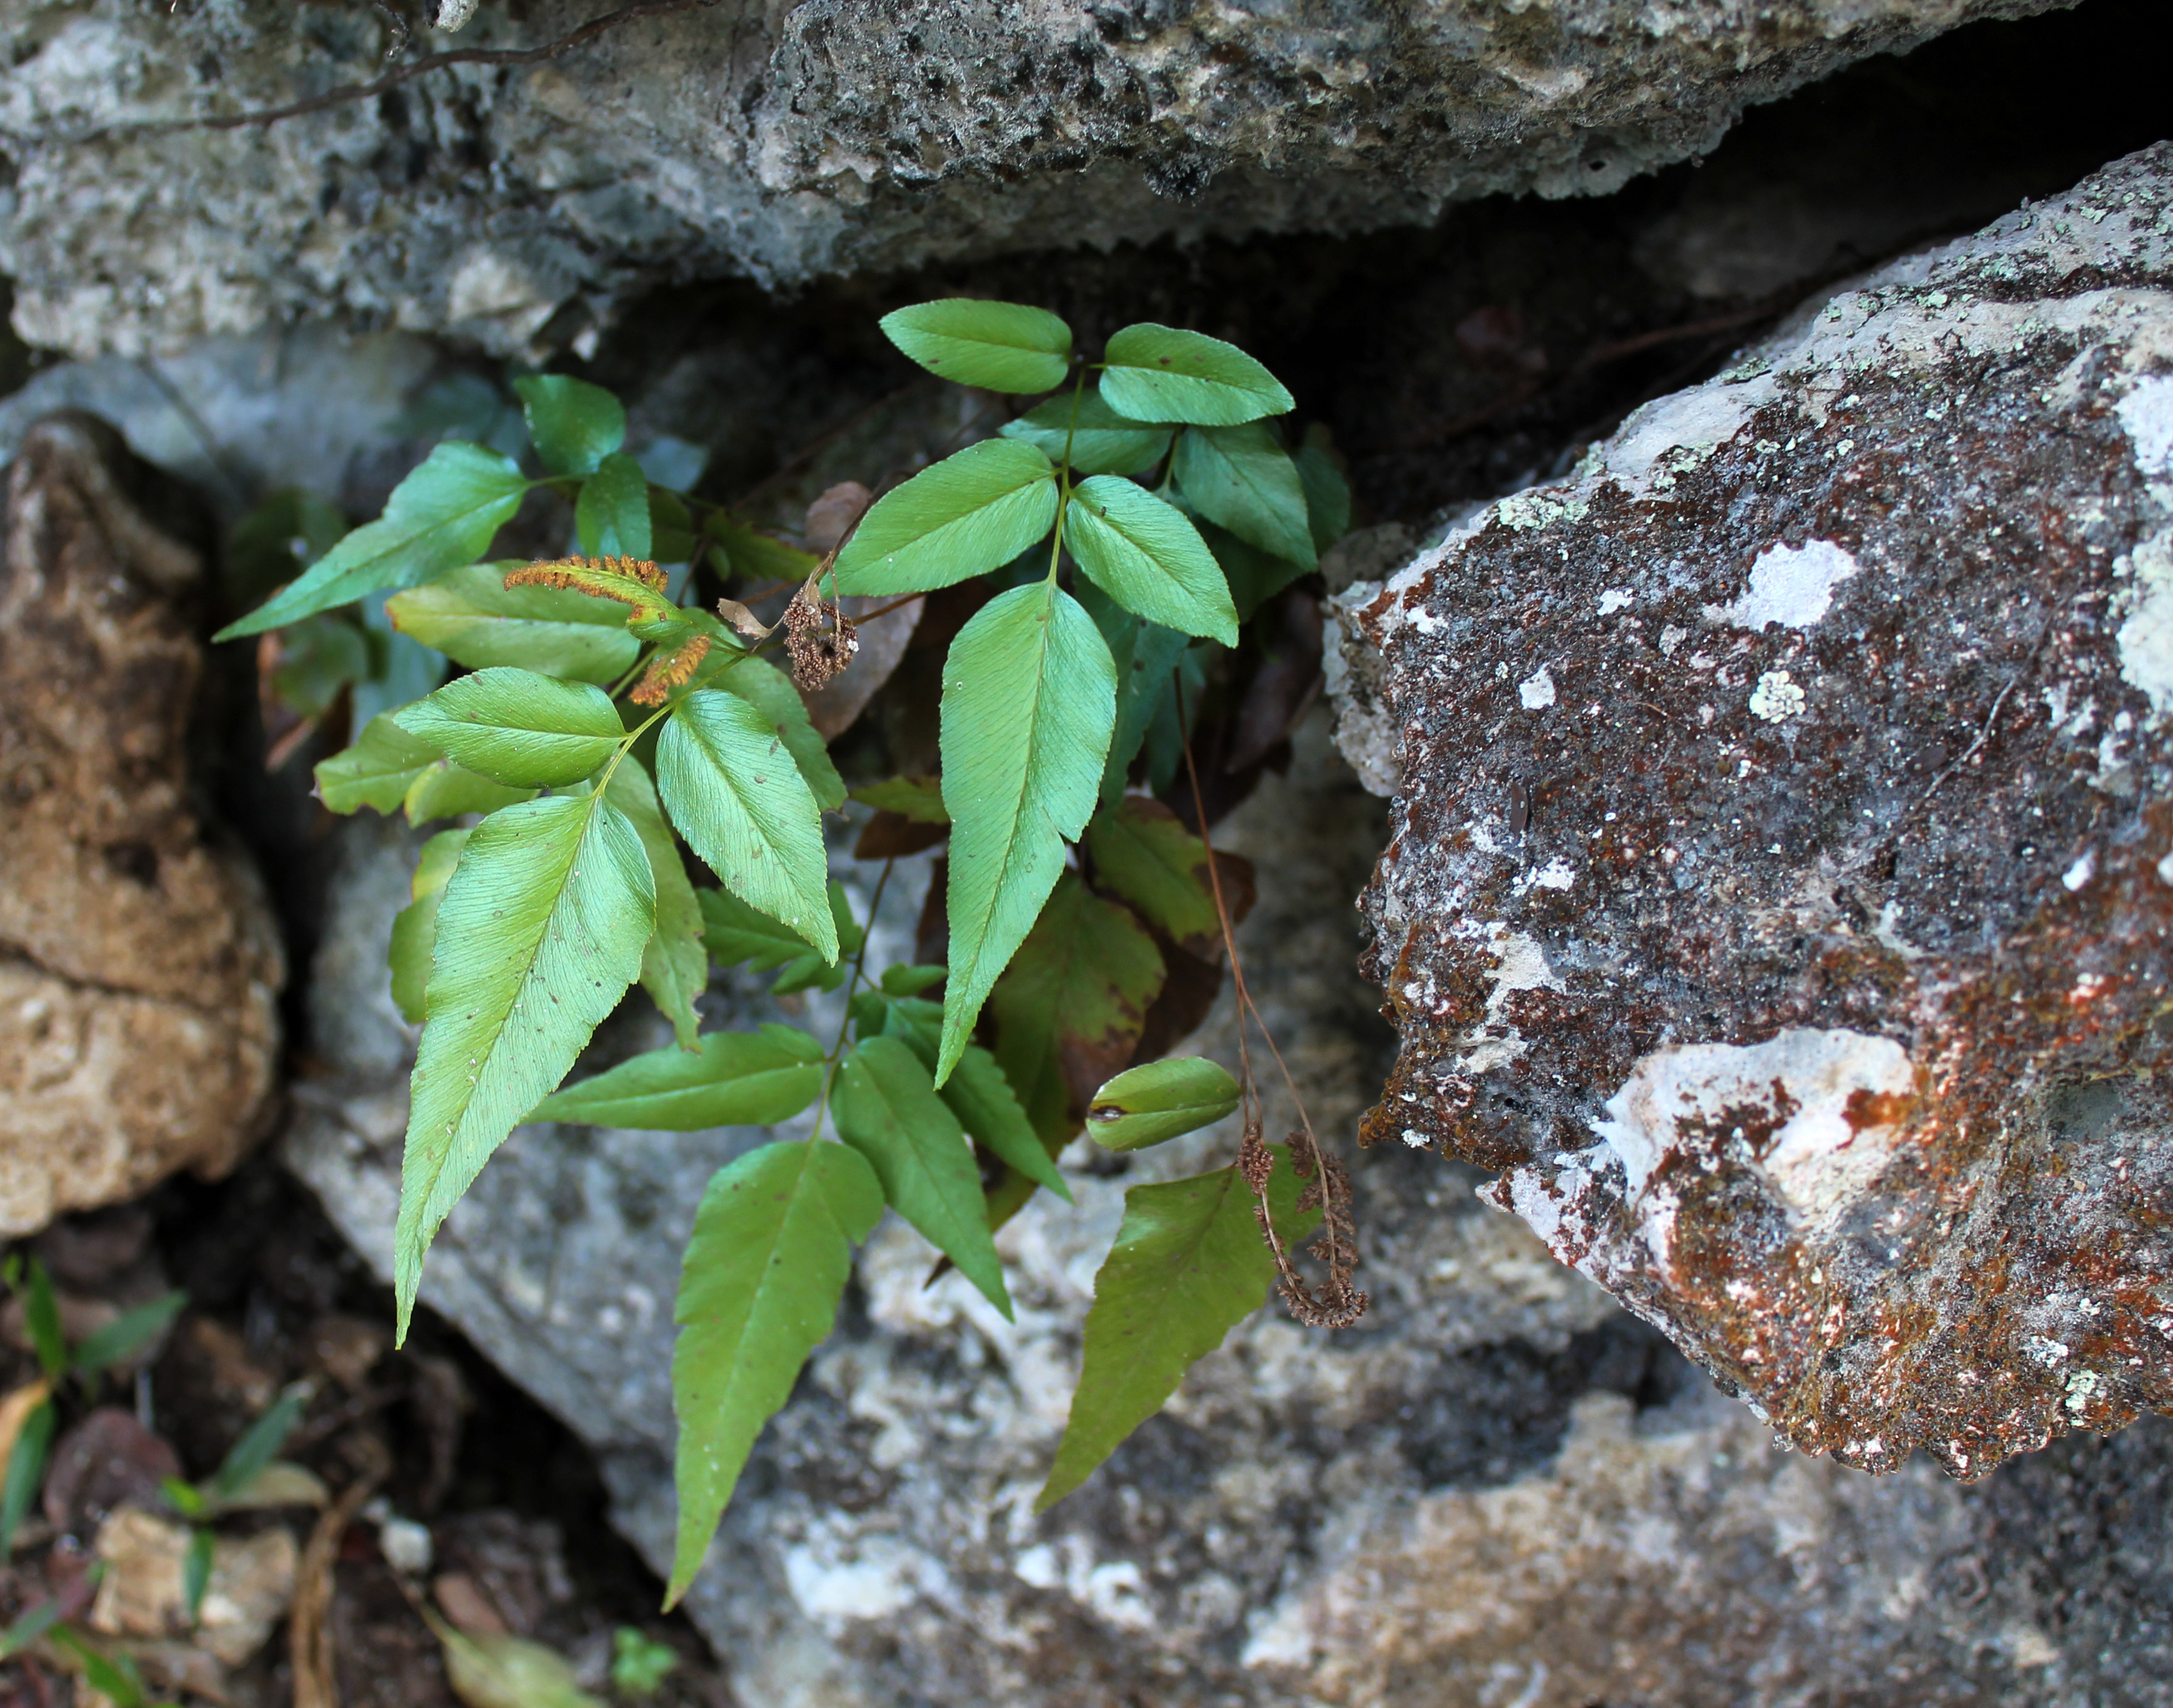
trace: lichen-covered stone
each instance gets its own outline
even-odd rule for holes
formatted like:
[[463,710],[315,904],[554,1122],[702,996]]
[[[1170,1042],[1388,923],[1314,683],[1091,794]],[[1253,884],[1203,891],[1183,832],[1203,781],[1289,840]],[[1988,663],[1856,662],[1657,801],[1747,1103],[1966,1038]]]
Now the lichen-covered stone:
[[203,660],[187,612],[201,590],[202,558],[160,527],[137,491],[148,475],[98,423],[63,415],[28,431],[8,472],[0,549],[0,1233],[26,1234],[60,1212],[127,1199],[182,1167],[221,1173],[265,1130],[276,1070],[283,955],[253,868],[203,821],[191,797],[184,738]]
[[[1427,219],[1448,202],[1503,191],[1589,195],[1709,149],[1744,110],[1869,54],[1901,51],[1967,21],[2045,12],[2058,0],[1457,0],[1419,8],[1342,0],[1272,6],[1114,0],[1071,9],[987,0],[964,6],[827,0],[790,8],[732,3],[638,19],[543,64],[437,70],[378,96],[258,127],[131,129],[272,109],[385,73],[383,8],[238,0],[175,8],[115,0],[7,0],[12,57],[0,73],[0,151],[12,173],[0,209],[0,267],[16,278],[16,324],[30,342],[78,353],[137,352],[330,310],[374,326],[452,331],[501,351],[576,340],[633,287],[664,279],[740,273],[768,283],[1047,247],[1270,230],[1352,230]],[[541,0],[518,10],[487,4],[447,47],[533,47],[601,13],[589,0]]]
[[1491,1197],[1674,1339],[1798,1447],[1885,1471],[1920,1447],[1965,1478],[2070,1428],[2106,1431],[2173,1402],[2173,1128],[2166,994],[2173,945],[2173,149],[2161,143],[1949,248],[1902,262],[1804,314],[1715,382],[1647,406],[1566,481],[1496,502],[1388,582],[1346,593],[1340,683],[1345,748],[1375,784],[1399,788],[1394,835],[1367,897],[1372,969],[1402,1031],[1402,1053],[1367,1136],[1448,1150],[1503,1172]]

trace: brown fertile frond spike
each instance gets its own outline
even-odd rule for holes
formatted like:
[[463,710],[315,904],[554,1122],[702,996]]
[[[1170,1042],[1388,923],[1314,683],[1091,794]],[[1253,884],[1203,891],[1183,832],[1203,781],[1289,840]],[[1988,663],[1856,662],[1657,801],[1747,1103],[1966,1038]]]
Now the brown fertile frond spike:
[[711,649],[712,641],[709,635],[695,633],[671,650],[652,659],[639,682],[628,696],[632,702],[646,706],[661,705],[671,692],[689,681]]
[[599,567],[642,582],[661,594],[666,590],[667,579],[662,568],[654,561],[636,559],[628,557],[607,557],[596,561]]
[[506,574],[503,584],[509,589],[520,585],[537,585],[577,590],[631,605],[645,606],[665,590],[666,577],[655,563],[624,558],[588,558],[577,556],[563,559],[538,561]]

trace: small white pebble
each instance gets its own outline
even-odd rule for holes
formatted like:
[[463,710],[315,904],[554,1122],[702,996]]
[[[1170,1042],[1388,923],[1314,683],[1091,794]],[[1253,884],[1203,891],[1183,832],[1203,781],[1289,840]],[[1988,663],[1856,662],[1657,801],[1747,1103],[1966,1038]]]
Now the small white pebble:
[[429,1571],[435,1554],[430,1531],[418,1522],[389,1517],[380,1526],[380,1548],[388,1565],[396,1572],[407,1576],[418,1576]]

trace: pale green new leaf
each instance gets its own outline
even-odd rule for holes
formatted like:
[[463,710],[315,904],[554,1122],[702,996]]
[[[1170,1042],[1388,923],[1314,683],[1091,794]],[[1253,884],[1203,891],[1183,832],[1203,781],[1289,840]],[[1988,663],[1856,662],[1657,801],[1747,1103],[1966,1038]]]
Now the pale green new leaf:
[[[1229,1329],[1260,1307],[1274,1277],[1274,1265],[1254,1217],[1254,1195],[1234,1167],[1200,1177],[1130,1188],[1118,1237],[1096,1280],[1095,1301],[1086,1318],[1081,1377],[1062,1442],[1034,1510],[1044,1511],[1079,1486],[1133,1430],[1162,1408],[1194,1362],[1221,1345]],[[1278,1231],[1288,1246],[1304,1239],[1318,1213],[1295,1213],[1299,1184],[1277,1147],[1268,1194]]]
[[866,1159],[849,1145],[812,1142],[768,1145],[743,1156],[713,1177],[701,1203],[686,1252],[675,1317],[681,1328],[673,1358],[673,1388],[679,1428],[677,1453],[677,1534],[667,1606],[682,1596],[698,1571],[754,1440],[766,1420],[788,1399],[802,1365],[833,1328],[837,1304],[850,1273],[850,1247],[867,1237],[883,1212],[883,1188]]
[[1114,716],[1115,677],[1107,644],[1076,601],[1054,586],[1040,583],[1008,590],[979,611],[955,639],[945,664],[941,719],[943,799],[953,821],[946,897],[951,967],[937,1080],[945,1080],[963,1050],[983,1001],[1033,923],[1063,867],[1065,840],[1079,837],[1094,808]]
[[626,740],[626,731],[609,697],[594,685],[563,682],[532,671],[499,665],[461,678],[394,714],[401,727],[436,746],[461,766],[496,784],[513,788],[564,786],[592,774]]
[[439,760],[415,775],[402,805],[410,826],[418,826],[433,819],[474,813],[487,814],[516,802],[533,798],[536,789],[510,788],[497,784],[449,760]]
[[605,456],[582,484],[575,505],[576,532],[583,553],[590,557],[623,557],[648,561],[652,556],[652,520],[646,475],[633,457],[621,451]]
[[704,919],[675,838],[666,821],[650,777],[639,761],[628,756],[614,768],[607,789],[607,798],[634,825],[650,860],[655,898],[655,927],[642,956],[641,983],[672,1026],[679,1049],[695,1049],[698,1021],[693,1004],[707,988],[709,961],[703,939]]
[[558,1091],[538,1105],[527,1118],[625,1129],[688,1131],[731,1125],[770,1125],[788,1119],[812,1104],[822,1088],[823,1052],[806,1032],[767,1022],[757,1032],[717,1032],[701,1037],[697,1053],[671,1046],[634,1057],[606,1072]]
[[423,1254],[438,1226],[514,1126],[564,1076],[593,1032],[639,973],[643,949],[654,927],[654,891],[648,859],[634,827],[599,794],[554,796],[503,808],[475,828],[440,901],[425,1021],[413,1075],[394,1261],[399,1327],[403,1338],[419,1284]]
[[1235,645],[1237,618],[1221,569],[1188,518],[1130,480],[1101,475],[1083,482],[1075,492],[1065,518],[1065,542],[1083,571],[1116,601],[1139,615],[1170,628]]
[[1156,1145],[1222,1119],[1237,1110],[1242,1099],[1240,1085],[1224,1068],[1209,1059],[1196,1057],[1163,1059],[1130,1069],[1106,1082],[1097,1093],[1087,1113],[1087,1131],[1102,1146],[1116,1150],[1130,1150]]
[[401,727],[389,714],[371,719],[353,746],[319,762],[315,768],[317,796],[330,811],[349,815],[365,806],[388,815],[399,807],[420,774],[443,758],[442,751]]
[[880,1036],[859,1041],[845,1058],[833,1096],[833,1112],[840,1138],[866,1156],[881,1180],[887,1199],[903,1218],[947,1257],[1008,1320],[1013,1312],[986,1220],[979,1172],[959,1119],[935,1091],[928,1068],[899,1037]]
[[1099,391],[1115,412],[1136,422],[1233,425],[1287,412],[1295,406],[1291,395],[1261,364],[1229,343],[1198,333],[1147,322],[1124,328],[1108,340]]
[[627,629],[628,606],[569,589],[526,585],[506,587],[504,574],[521,565],[501,563],[465,566],[423,586],[396,595],[386,601],[386,612],[396,630],[472,669],[516,665],[563,678],[602,684],[614,682],[633,665],[639,644]]
[[222,641],[262,632],[385,589],[411,587],[482,557],[499,528],[511,520],[529,486],[513,459],[472,443],[443,442],[394,489],[381,520],[353,531],[303,574],[253,612],[222,630],[214,638]]
[[1054,398],[999,428],[1000,435],[1036,445],[1054,463],[1062,464],[1069,444],[1071,471],[1075,476],[1130,475],[1151,467],[1167,451],[1172,433],[1167,426],[1144,425],[1116,414],[1097,389],[1081,393],[1076,401],[1070,395]]
[[677,830],[736,896],[791,927],[833,964],[838,956],[838,935],[827,895],[827,863],[816,800],[774,727],[749,702],[719,690],[698,690],[678,703],[666,720],[657,748],[658,779],[664,802]]
[[972,445],[912,477],[872,505],[838,554],[835,565],[836,589],[842,595],[889,595],[931,590],[998,568],[1046,536],[1057,513],[1058,498],[1053,466],[1033,445],[998,438]]
[[592,472],[605,457],[622,449],[627,422],[623,407],[612,392],[569,375],[529,375],[513,381],[513,389],[521,399],[530,437],[545,467],[555,476],[585,476]]
[[403,1018],[412,1025],[422,1025],[426,1016],[426,994],[435,935],[437,914],[443,894],[471,833],[468,829],[456,829],[438,833],[424,844],[411,882],[411,902],[394,918],[388,954],[392,1000]]
[[1063,383],[1067,373],[1072,340],[1070,329],[1059,316],[1038,308],[1005,302],[953,299],[909,305],[883,316],[879,325],[895,346],[925,369],[954,382],[1002,392],[1032,393],[1049,391]]
[[1306,495],[1297,467],[1264,423],[1255,422],[1232,427],[1189,428],[1178,438],[1172,470],[1189,503],[1204,516],[1261,550],[1310,569],[1317,566],[1317,554],[1310,530]]

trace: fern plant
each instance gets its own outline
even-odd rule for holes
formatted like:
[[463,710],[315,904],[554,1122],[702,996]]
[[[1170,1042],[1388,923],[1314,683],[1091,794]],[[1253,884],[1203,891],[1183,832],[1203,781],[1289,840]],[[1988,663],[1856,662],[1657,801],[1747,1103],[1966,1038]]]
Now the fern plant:
[[[624,449],[625,414],[608,392],[563,375],[516,382],[539,471],[481,444],[444,442],[395,490],[380,520],[354,530],[223,638],[288,628],[386,589],[392,627],[469,672],[369,721],[316,775],[326,806],[458,822],[425,843],[389,953],[393,999],[420,1030],[394,1255],[398,1328],[404,1336],[434,1232],[515,1125],[532,1120],[682,1130],[814,1117],[806,1138],[763,1145],[717,1173],[697,1211],[677,1305],[679,1528],[669,1599],[685,1592],[758,1433],[833,1324],[853,1253],[891,1207],[1007,1317],[1012,1310],[993,1232],[1038,1189],[1070,1197],[1054,1158],[1080,1129],[1067,1070],[1090,1039],[1122,1067],[1174,959],[1229,949],[1235,866],[1128,779],[1173,783],[1210,649],[1237,644],[1241,623],[1348,525],[1349,493],[1320,445],[1288,452],[1271,423],[1293,401],[1263,365],[1223,341],[1154,324],[1124,328],[1087,364],[1060,317],[1020,304],[949,299],[898,310],[882,326],[907,357],[957,384],[1046,401],[882,495],[834,552],[818,559],[647,477]],[[1134,1188],[1086,1323],[1082,1381],[1040,1504],[1072,1490],[1275,1284],[1306,1320],[1337,1324],[1362,1312],[1343,1177],[1304,1130],[1286,1148],[1264,1144],[1248,1053],[1241,1079],[1200,1058],[1126,1066],[1094,1095],[1085,1124],[1103,1145],[1132,1150],[1245,1111],[1237,1161],[1198,1177]],[[948,839],[945,964],[866,967],[867,925],[829,876],[821,820],[849,795],[801,702],[853,658],[858,638],[841,596],[913,598],[981,576],[999,585],[952,641],[941,674],[939,778],[893,778],[857,792],[921,847]],[[694,1006],[715,962],[775,973],[774,991],[844,989],[844,1021],[834,1038],[781,1025],[702,1034]],[[676,1030],[673,1044],[563,1085],[593,1032],[638,981]],[[493,536],[538,485],[572,498],[579,554],[540,563],[483,562]],[[731,585],[797,587],[776,624],[730,596],[707,611],[675,598],[662,564],[698,560]],[[1325,1284],[1308,1289],[1290,1255],[1321,1218]]]

